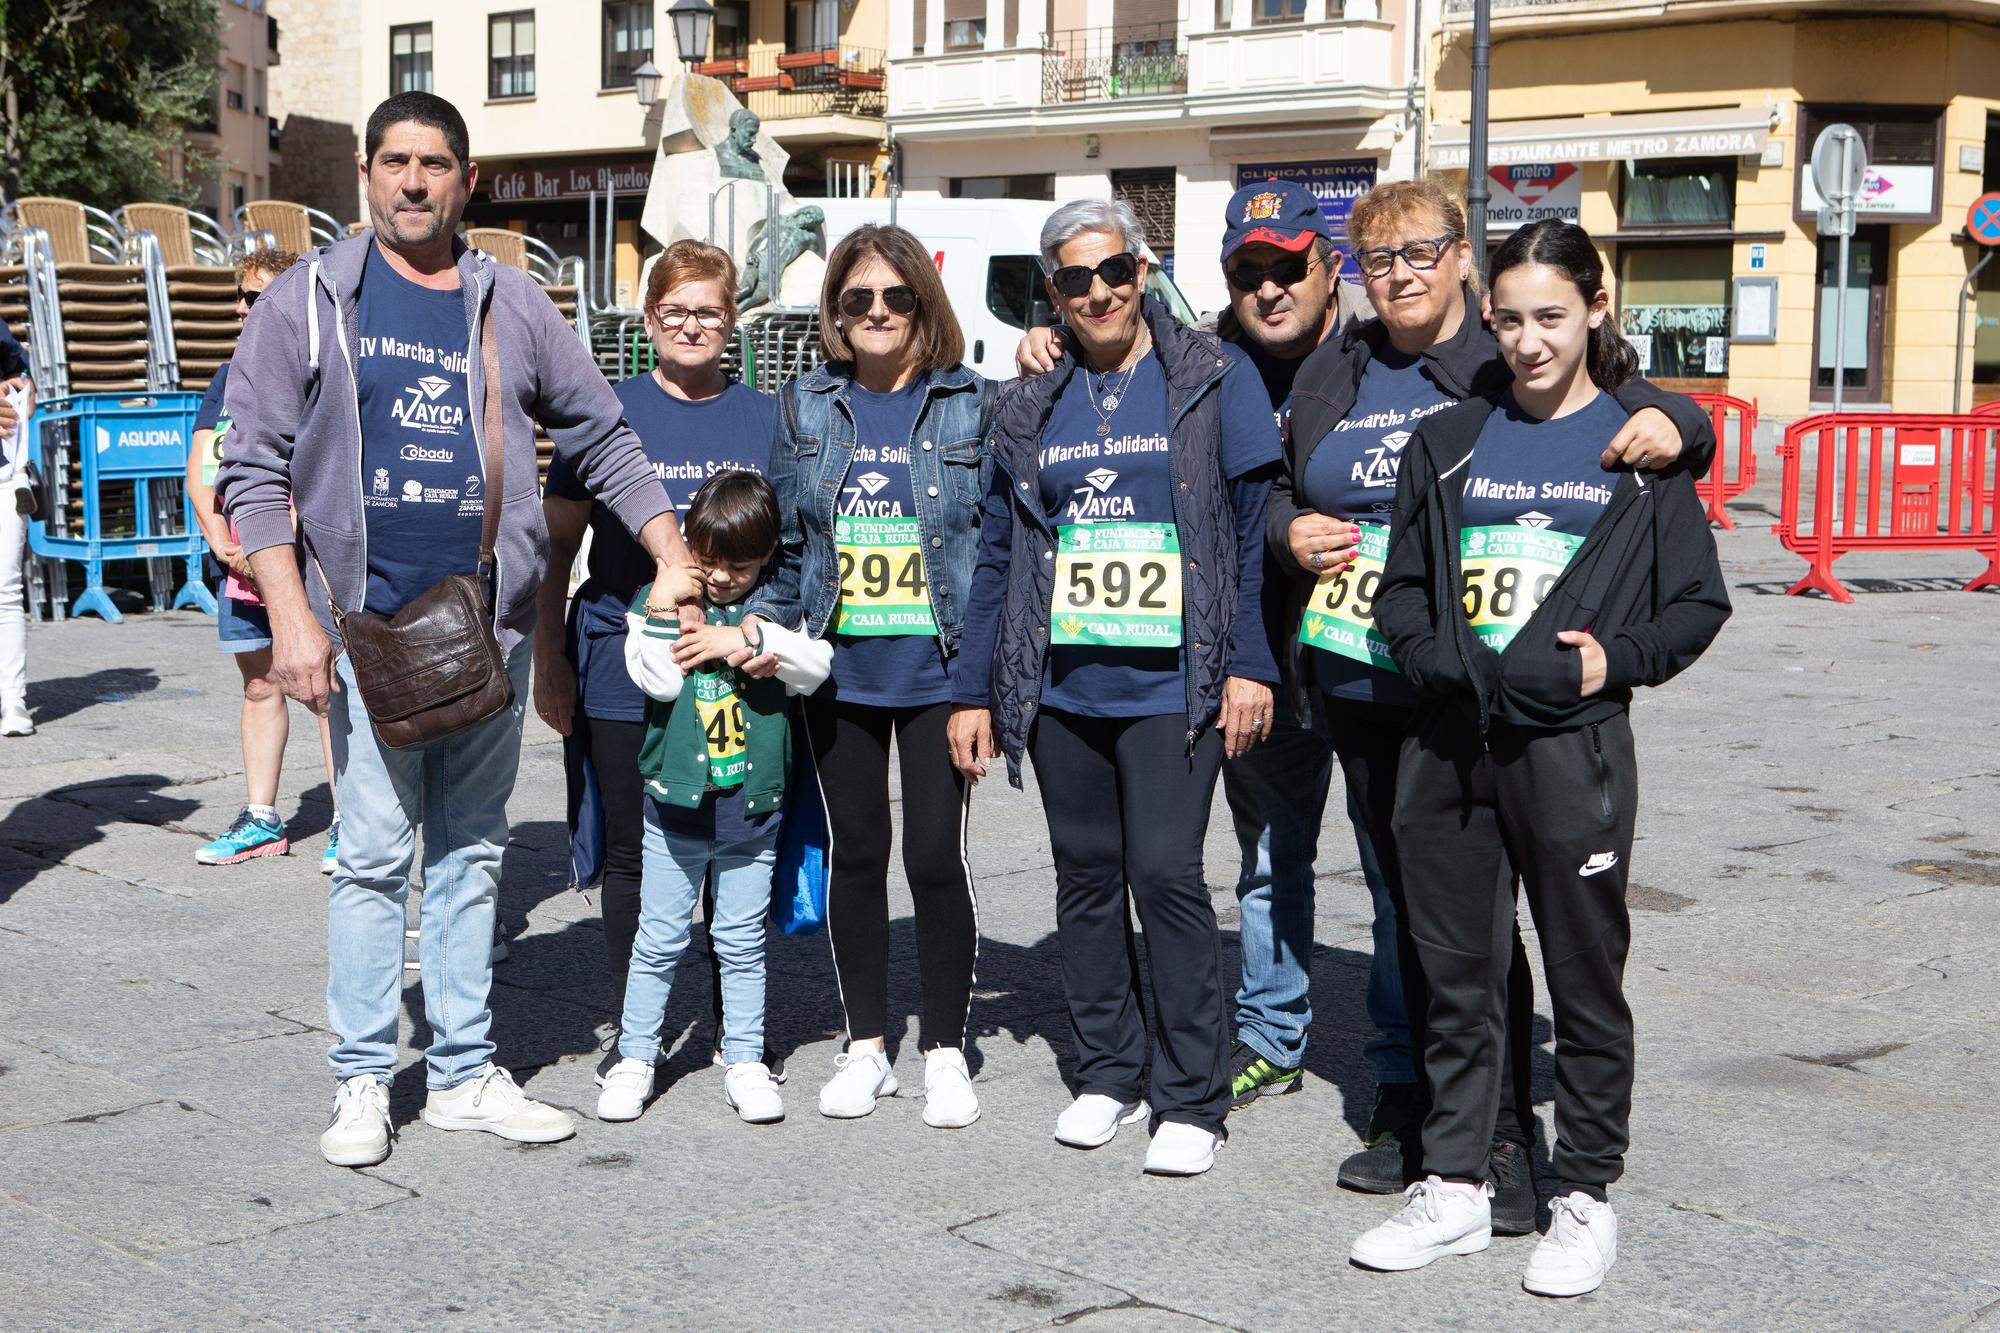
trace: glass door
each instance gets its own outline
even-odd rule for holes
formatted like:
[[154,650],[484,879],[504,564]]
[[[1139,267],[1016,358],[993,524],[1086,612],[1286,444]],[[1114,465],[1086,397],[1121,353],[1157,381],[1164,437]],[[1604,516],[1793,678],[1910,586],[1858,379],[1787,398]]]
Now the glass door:
[[1838,271],[1839,241],[1825,238],[1820,241],[1816,321],[1814,402],[1831,402],[1838,303],[1845,303],[1845,346],[1843,396],[1846,402],[1875,403],[1882,402],[1888,249],[1886,227],[1860,227],[1850,243],[1849,271],[1843,288]]

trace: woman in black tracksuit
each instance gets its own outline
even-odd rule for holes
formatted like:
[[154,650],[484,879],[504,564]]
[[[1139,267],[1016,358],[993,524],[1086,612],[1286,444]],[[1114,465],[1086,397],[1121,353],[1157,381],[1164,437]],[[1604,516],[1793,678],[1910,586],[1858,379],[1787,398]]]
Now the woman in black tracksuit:
[[1630,930],[1624,901],[1638,793],[1629,711],[1632,688],[1667,681],[1701,655],[1730,612],[1704,513],[1686,473],[1603,475],[1598,457],[1626,415],[1610,392],[1636,371],[1634,354],[1609,326],[1601,262],[1583,230],[1551,219],[1516,233],[1494,256],[1488,315],[1515,381],[1497,396],[1470,400],[1427,419],[1408,450],[1398,483],[1392,540],[1374,616],[1399,667],[1425,699],[1401,764],[1394,819],[1410,927],[1430,987],[1425,1058],[1433,1105],[1422,1131],[1426,1178],[1411,1186],[1403,1212],[1355,1242],[1354,1261],[1372,1268],[1415,1269],[1446,1253],[1476,1253],[1490,1240],[1488,1155],[1498,1101],[1514,894],[1507,860],[1526,883],[1554,1011],[1557,1077],[1555,1169],[1563,1185],[1522,1283],[1538,1295],[1578,1295],[1596,1288],[1616,1255],[1616,1223],[1604,1191],[1623,1171],[1633,1077],[1632,1020],[1621,989]]

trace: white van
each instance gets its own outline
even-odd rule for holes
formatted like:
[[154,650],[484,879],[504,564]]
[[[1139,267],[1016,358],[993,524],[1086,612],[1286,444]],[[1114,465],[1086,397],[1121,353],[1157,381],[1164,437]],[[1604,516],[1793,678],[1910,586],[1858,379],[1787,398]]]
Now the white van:
[[[1043,287],[1038,246],[1042,226],[1058,205],[1052,202],[990,199],[940,200],[896,201],[895,222],[918,237],[932,254],[964,332],[967,365],[992,379],[1013,378],[1015,348],[1027,327],[1056,322]],[[804,200],[825,211],[828,252],[848,233],[867,223],[889,223],[891,200],[871,199]],[[1167,306],[1177,318],[1192,325],[1196,316],[1150,250],[1146,291]]]

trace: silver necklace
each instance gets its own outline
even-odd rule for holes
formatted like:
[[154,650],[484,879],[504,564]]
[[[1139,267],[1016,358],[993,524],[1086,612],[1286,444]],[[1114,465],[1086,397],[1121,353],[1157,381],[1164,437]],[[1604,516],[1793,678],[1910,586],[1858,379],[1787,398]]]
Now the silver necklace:
[[[1122,370],[1099,376],[1086,365],[1086,384],[1092,410],[1099,420],[1095,433],[1101,437],[1109,435],[1111,418],[1121,404],[1139,363],[1150,346],[1150,339],[1142,339],[1130,363]],[[1121,375],[1116,388],[1112,387],[1112,375]]]

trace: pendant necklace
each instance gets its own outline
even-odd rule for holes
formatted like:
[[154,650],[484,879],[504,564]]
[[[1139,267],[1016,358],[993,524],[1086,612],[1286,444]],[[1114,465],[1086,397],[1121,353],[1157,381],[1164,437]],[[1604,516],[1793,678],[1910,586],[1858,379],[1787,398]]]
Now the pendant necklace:
[[[1142,339],[1132,360],[1122,371],[1100,376],[1086,365],[1086,388],[1090,395],[1090,405],[1094,414],[1099,418],[1095,433],[1101,437],[1109,435],[1111,418],[1121,404],[1139,363],[1150,344],[1150,339]],[[1111,386],[1113,374],[1119,376],[1116,387]]]

